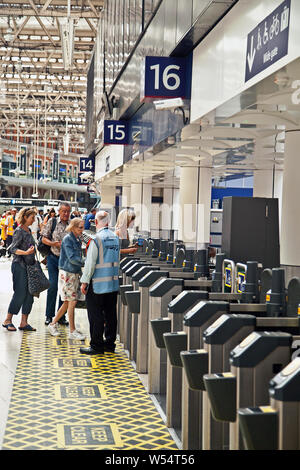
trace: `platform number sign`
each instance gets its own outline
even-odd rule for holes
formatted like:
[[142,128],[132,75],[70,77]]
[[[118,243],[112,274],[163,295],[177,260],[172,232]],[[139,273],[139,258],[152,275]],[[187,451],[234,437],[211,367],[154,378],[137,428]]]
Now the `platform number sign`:
[[90,172],[94,173],[95,171],[95,157],[93,156],[89,156],[91,157],[84,157],[80,158],[80,172]]
[[104,145],[111,145],[113,144],[118,145],[127,145],[129,140],[129,135],[128,131],[129,127],[127,121],[107,120],[104,123]]
[[144,72],[142,82],[143,89],[141,94],[142,98],[187,98],[186,93],[187,62],[185,58],[146,56],[145,61]]

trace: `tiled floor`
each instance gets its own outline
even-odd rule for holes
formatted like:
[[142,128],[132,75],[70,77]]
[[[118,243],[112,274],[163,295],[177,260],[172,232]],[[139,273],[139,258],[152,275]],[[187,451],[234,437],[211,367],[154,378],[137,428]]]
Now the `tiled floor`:
[[[34,304],[29,322],[37,328],[37,332],[9,332],[1,326],[0,341],[0,375],[1,379],[0,394],[0,448],[9,450],[22,449],[77,449],[81,448],[106,449],[167,449],[174,450],[178,448],[120,344],[117,345],[117,353],[88,358],[79,353],[79,344],[68,339],[68,328],[60,326],[62,335],[56,339],[50,336],[44,324],[44,309],[46,298],[45,292]],[[5,317],[12,292],[10,261],[0,259],[0,287],[1,325]],[[76,323],[80,330],[88,336],[88,322],[85,310],[76,310]],[[20,318],[14,318],[14,324],[18,328]],[[11,395],[11,406],[8,413]]]

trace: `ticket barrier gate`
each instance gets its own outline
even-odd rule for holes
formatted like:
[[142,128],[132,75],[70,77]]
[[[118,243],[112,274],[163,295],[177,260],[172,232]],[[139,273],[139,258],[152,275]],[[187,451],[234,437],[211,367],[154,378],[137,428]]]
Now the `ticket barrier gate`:
[[[169,303],[179,294],[184,290],[189,289],[203,289],[207,284],[207,280],[197,279],[185,277],[184,275],[190,275],[190,273],[174,272],[171,270],[167,279],[162,279],[151,288],[149,292],[150,296],[149,318],[150,322],[149,327],[148,369],[148,389],[149,393],[158,394],[162,396],[166,395],[166,376],[167,356],[165,350],[157,348],[151,325],[151,320],[161,319],[167,316],[168,312],[167,308]],[[205,296],[207,299],[207,292]]]
[[[186,335],[181,335],[183,317],[193,306],[201,300],[208,300],[208,292],[197,290],[184,290],[173,300],[168,304],[168,316],[163,318],[159,318],[151,321],[151,325],[156,347],[160,349],[167,349],[167,376],[166,399],[166,423],[168,427],[175,428],[179,434],[181,430],[181,403],[182,381],[182,369],[181,364],[173,364],[170,359],[177,356],[176,351],[172,346],[178,347],[178,340],[181,347],[185,347]],[[181,337],[183,341],[183,345],[180,344]],[[175,342],[171,340],[175,337]]]
[[244,444],[246,450],[300,450],[300,396],[299,392],[300,386],[300,358],[298,357],[292,361],[279,373],[270,381],[269,388],[270,406],[265,406],[242,408],[238,410],[240,429]]
[[[123,318],[123,323],[122,327],[123,329],[122,338],[124,338],[123,345],[124,343],[124,348],[130,352],[130,359],[133,359],[135,347],[134,336],[131,330],[135,331],[137,327],[137,320],[136,315],[139,311],[139,299],[136,294],[135,290],[136,284],[135,286],[132,280],[132,276],[137,272],[143,267],[148,267],[152,268],[150,264],[145,262],[137,261],[135,263],[131,264],[127,270],[125,266],[125,270],[122,275],[125,279],[124,286],[122,286],[123,297],[125,297],[124,303]],[[130,296],[126,295],[130,293]]]
[[255,331],[248,336],[237,346],[230,352],[230,358],[231,372],[208,374],[203,377],[205,386],[211,405],[212,414],[216,420],[229,422],[230,434],[229,444],[230,450],[236,450],[244,448],[241,434],[239,430],[239,416],[236,410],[248,406],[260,406],[267,402],[268,396],[268,384],[272,377],[290,362],[291,355],[292,335],[284,332],[257,332]]
[[125,349],[130,349],[130,334],[129,336],[130,329],[130,325],[128,325],[131,319],[128,315],[128,307],[127,300],[125,294],[126,291],[133,290],[132,284],[127,283],[128,281],[127,273],[131,268],[133,272],[138,267],[137,264],[140,266],[146,265],[139,260],[135,259],[131,259],[128,262],[123,264],[121,268],[122,276],[123,278],[122,285],[120,285],[120,296],[121,300],[120,307],[119,319],[120,323],[119,330],[120,342],[123,343]]
[[[131,319],[127,319],[128,315],[134,314],[133,330],[134,328],[136,331],[136,325],[142,317],[138,317],[137,306],[140,305],[140,308],[144,307],[145,302],[148,303],[144,295],[142,300],[141,297],[141,290],[138,291],[132,287],[132,277],[141,265],[145,266],[149,265],[148,261],[135,260],[130,258],[127,264],[124,262],[122,267],[123,277],[123,284],[120,288],[122,302],[119,315],[121,324],[120,328],[120,339],[126,349],[135,348],[134,343],[132,347],[130,346],[132,342],[130,338],[134,338],[135,336],[134,332],[128,330],[131,325]],[[192,270],[181,267],[170,266],[163,263],[161,264],[153,264],[153,270],[160,269],[167,269],[169,274],[167,277],[189,279],[197,281],[197,288],[208,289],[211,287],[211,280],[200,277],[200,273],[195,274]],[[126,297],[125,293],[131,290],[131,294]],[[130,358],[134,358],[134,352],[133,351]]]
[[193,390],[197,390],[203,394],[202,424],[203,428],[203,439],[202,446],[203,450],[223,450],[228,448],[229,444],[229,428],[227,423],[219,422],[215,421],[211,414],[210,405],[204,385],[203,376],[208,373],[213,373],[220,370],[225,372],[229,370],[229,353],[239,342],[255,330],[256,318],[250,315],[239,315],[223,314],[220,318],[213,323],[203,334],[204,349],[181,352],[181,357],[189,386]]
[[[263,305],[259,304],[230,304],[229,309],[231,313],[236,312],[237,315],[224,315],[204,332],[205,351],[186,351],[181,353],[182,359],[190,388],[196,390],[202,390],[204,394],[204,419],[203,424],[205,432],[203,439],[203,449],[223,449],[228,447],[228,437],[225,439],[226,435],[228,436],[228,425],[223,425],[213,420],[210,411],[210,404],[206,396],[203,380],[203,373],[207,373],[211,374],[217,371],[218,367],[221,363],[221,358],[223,358],[223,365],[218,369],[224,372],[230,371],[229,360],[229,352],[237,343],[240,337],[242,339],[245,332],[242,328],[242,322],[248,322],[252,323],[252,330],[254,321],[256,330],[283,330],[292,334],[297,334],[299,330],[299,323],[298,318],[274,317],[259,317],[266,314],[267,310],[267,304]],[[288,290],[290,306],[288,302],[287,310],[295,316],[297,316],[296,304],[300,302],[300,281],[295,277],[289,284]],[[262,274],[262,290],[266,291],[270,282],[271,271],[266,275]],[[240,313],[252,313],[253,317],[242,315]],[[239,329],[239,324],[241,324],[241,329]]]
[[[215,321],[223,314],[228,312],[229,306],[228,302],[222,302],[200,301],[184,316],[183,327],[183,331],[186,338],[186,349],[177,348],[179,356],[176,362],[179,366],[181,359],[182,351],[203,348],[203,333],[209,325]],[[191,390],[188,385],[188,379],[184,370],[182,376],[182,430],[181,437],[183,449],[188,449],[192,450],[201,449],[202,443],[202,424],[199,418],[202,408],[202,394],[198,391]],[[172,358],[173,364],[175,364],[174,358]]]
[[149,321],[148,365],[148,393],[155,394],[165,395],[166,391],[166,368],[167,362],[166,351],[156,347],[154,337],[152,333],[150,324],[152,320],[166,316],[167,308],[172,299],[178,295],[183,289],[183,279],[162,278],[149,289]]

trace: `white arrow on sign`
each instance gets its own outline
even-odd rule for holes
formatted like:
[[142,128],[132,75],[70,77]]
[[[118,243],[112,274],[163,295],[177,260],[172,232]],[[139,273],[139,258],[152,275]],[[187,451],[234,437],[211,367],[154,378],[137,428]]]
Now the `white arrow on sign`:
[[251,55],[248,53],[247,59],[248,61],[249,70],[251,73],[254,62],[255,55],[256,53],[256,49],[254,47],[254,36],[252,36],[251,41]]

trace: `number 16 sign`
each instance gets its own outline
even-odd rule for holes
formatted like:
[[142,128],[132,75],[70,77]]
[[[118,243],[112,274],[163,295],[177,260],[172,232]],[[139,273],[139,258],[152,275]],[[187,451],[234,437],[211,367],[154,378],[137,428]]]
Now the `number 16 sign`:
[[142,81],[142,98],[187,98],[186,93],[187,88],[186,84],[187,66],[187,60],[184,58],[151,56],[147,56],[145,59],[144,75]]

